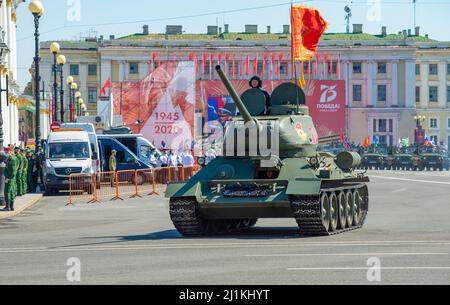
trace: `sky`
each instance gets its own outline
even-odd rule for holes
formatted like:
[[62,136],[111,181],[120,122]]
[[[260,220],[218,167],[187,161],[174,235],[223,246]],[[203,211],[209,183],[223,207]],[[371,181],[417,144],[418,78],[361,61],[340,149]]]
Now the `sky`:
[[[264,32],[269,24],[274,32],[282,32],[282,24],[289,24],[289,12],[290,0],[165,0],[161,1],[149,0],[41,0],[45,8],[45,14],[41,19],[41,41],[60,40],[78,40],[84,37],[99,35],[119,37],[142,32],[142,26],[148,23],[151,33],[164,33],[166,25],[183,25],[183,30],[187,33],[206,33],[207,25],[219,25],[230,24],[230,32],[244,32],[244,24],[258,24],[260,32]],[[382,26],[387,26],[389,33],[397,33],[405,29],[414,29],[414,11],[413,0],[317,0],[315,1],[294,1],[294,4],[301,4],[319,9],[329,24],[328,32],[345,32],[346,26],[344,7],[348,4],[352,9],[351,23],[363,23],[365,33],[380,34]],[[430,38],[443,41],[450,41],[450,19],[447,14],[450,10],[450,0],[416,0],[416,24],[421,27],[421,34],[429,34]],[[34,54],[33,19],[27,8],[29,0],[22,4],[18,8],[17,34],[18,44],[18,81],[22,90],[31,78],[28,72]]]

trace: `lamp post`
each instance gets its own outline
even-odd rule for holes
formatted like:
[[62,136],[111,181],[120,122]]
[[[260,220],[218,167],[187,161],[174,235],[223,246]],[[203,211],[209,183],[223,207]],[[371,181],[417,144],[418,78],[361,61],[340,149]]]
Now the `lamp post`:
[[59,64],[60,78],[60,112],[61,122],[65,121],[64,120],[64,87],[63,68],[64,64],[65,66],[66,61],[66,57],[63,55],[59,55],[57,59],[57,63]]
[[75,93],[78,88],[78,85],[76,83],[72,83],[71,86],[71,94],[72,92],[71,101],[70,109],[71,117],[71,122],[74,122],[75,120],[75,108],[74,110],[75,104]]
[[[58,105],[58,94],[57,73],[57,56],[60,51],[60,46],[57,42],[53,42],[50,46],[50,50],[53,55],[53,95],[53,105],[54,103],[53,112],[53,119],[54,121],[58,121],[58,109],[57,111]],[[61,122],[63,122],[63,117],[61,117]]]
[[28,7],[29,11],[33,14],[34,18],[35,32],[34,34],[35,38],[35,50],[34,65],[35,71],[34,82],[36,110],[36,117],[35,136],[36,152],[39,152],[40,148],[41,135],[40,126],[40,71],[39,66],[40,62],[39,47],[39,19],[43,16],[44,12],[44,7],[40,1],[33,0]]
[[76,98],[75,106],[75,110],[76,116],[77,116],[81,115],[79,113],[81,94],[81,92],[77,91],[75,94],[75,100]]
[[[71,86],[73,82],[74,84],[74,78],[72,76],[68,76],[66,82],[67,80],[68,88],[68,103],[69,109],[71,104],[72,95]],[[69,118],[71,114],[69,112]]]

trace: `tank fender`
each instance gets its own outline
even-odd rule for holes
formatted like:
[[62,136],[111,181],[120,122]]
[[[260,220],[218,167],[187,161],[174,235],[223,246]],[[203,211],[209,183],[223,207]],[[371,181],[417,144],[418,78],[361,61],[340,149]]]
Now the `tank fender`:
[[199,182],[192,184],[193,183],[177,182],[173,182],[169,184],[168,185],[165,194],[166,199],[167,198],[177,197],[194,197],[198,199],[202,198],[201,197],[201,183]]
[[316,195],[320,194],[321,186],[321,180],[316,179],[300,178],[296,178],[291,180],[290,180],[287,187],[286,192],[287,195]]

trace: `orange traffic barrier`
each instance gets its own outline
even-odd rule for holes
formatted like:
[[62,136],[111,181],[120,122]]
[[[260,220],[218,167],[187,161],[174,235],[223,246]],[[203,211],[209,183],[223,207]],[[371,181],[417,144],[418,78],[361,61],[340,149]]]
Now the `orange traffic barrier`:
[[117,176],[116,172],[110,171],[112,172],[100,172],[96,174],[96,180],[95,178],[96,183],[94,195],[94,200],[100,202],[106,200],[119,200],[121,199],[120,195],[118,191],[118,185]]
[[93,181],[94,177],[90,174],[71,174],[69,177],[69,203],[66,205],[73,205],[78,202],[93,202],[93,198],[95,181]]
[[88,202],[86,203],[101,202],[107,200],[111,201],[116,200],[124,200],[124,198],[134,198],[149,195],[159,195],[164,193],[168,184],[172,182],[180,182],[187,181],[201,169],[199,166],[189,167],[183,167],[169,167],[139,170],[134,170],[111,172],[101,172],[94,174],[71,174],[69,180],[70,190],[69,201],[68,205],[73,205],[78,202]]

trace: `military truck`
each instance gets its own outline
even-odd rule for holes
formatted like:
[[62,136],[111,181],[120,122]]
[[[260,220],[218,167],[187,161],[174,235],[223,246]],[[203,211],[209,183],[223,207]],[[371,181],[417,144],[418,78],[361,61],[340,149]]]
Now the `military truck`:
[[415,171],[420,169],[419,163],[419,159],[421,159],[414,155],[414,148],[412,147],[402,147],[399,151],[394,153],[393,168],[395,170],[413,170]]
[[419,165],[421,170],[426,170],[443,171],[444,169],[448,169],[448,157],[446,153],[442,152],[437,149],[423,147],[423,148],[420,149],[420,165]]
[[[273,91],[270,106],[266,100],[266,96],[258,89],[250,89],[240,97],[219,65],[216,70],[239,110],[240,117],[234,118],[227,127],[223,148],[224,155],[213,160],[187,182],[175,182],[168,185],[166,195],[170,200],[170,217],[176,229],[184,236],[202,236],[214,234],[226,234],[248,229],[255,225],[259,218],[293,218],[297,221],[300,234],[312,236],[332,235],[360,228],[364,225],[368,213],[369,205],[368,176],[353,170],[360,164],[359,154],[344,151],[337,156],[317,151],[318,137],[313,121],[306,106],[305,94],[300,87],[292,83],[283,83]],[[262,144],[266,140],[271,153],[266,152]],[[274,146],[278,146],[278,150],[274,152]]]
[[387,149],[382,147],[377,147],[379,148],[373,148],[368,151],[369,152],[364,153],[361,157],[362,160],[361,167],[366,170],[371,169],[382,170],[386,169],[388,165],[387,158]]

